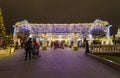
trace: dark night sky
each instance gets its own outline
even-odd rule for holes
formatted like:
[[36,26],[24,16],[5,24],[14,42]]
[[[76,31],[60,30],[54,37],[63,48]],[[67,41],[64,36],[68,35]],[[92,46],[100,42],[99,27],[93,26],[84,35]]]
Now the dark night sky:
[[115,34],[118,26],[120,26],[120,0],[0,0],[0,7],[2,8],[3,12],[3,16],[5,25],[7,29],[7,32],[12,32],[13,28],[12,25],[16,24],[15,23],[15,22],[20,21],[25,19],[32,23],[77,23],[92,22],[96,19],[99,18],[103,20],[107,21],[114,26],[111,28],[112,34]]

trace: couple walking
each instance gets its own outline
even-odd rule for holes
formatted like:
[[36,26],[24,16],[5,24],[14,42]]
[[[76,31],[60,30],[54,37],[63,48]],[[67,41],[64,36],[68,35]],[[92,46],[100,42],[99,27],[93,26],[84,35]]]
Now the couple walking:
[[35,39],[33,43],[32,40],[32,38],[29,38],[27,42],[26,40],[25,47],[25,52],[26,50],[25,56],[25,60],[27,60],[28,56],[30,61],[31,59],[32,52],[31,54],[32,49],[39,46],[37,42],[36,41]]

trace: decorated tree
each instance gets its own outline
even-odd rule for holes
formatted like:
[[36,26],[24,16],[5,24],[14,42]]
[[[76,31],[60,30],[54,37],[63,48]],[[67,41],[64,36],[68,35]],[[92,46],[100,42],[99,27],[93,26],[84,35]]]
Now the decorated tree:
[[113,39],[115,44],[120,44],[120,27],[118,27],[117,33],[118,34],[114,35]]
[[0,10],[0,39],[4,38],[6,34],[5,26],[4,25],[3,21],[2,12],[1,7]]
[[7,39],[5,26],[4,25],[2,13],[2,9],[0,7],[0,46],[3,46],[1,47],[6,48],[7,47],[7,43],[6,39]]

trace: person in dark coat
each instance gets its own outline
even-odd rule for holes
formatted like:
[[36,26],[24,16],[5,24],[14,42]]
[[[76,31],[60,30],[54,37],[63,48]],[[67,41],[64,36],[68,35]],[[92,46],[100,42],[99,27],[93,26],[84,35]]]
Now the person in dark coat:
[[25,49],[26,51],[25,56],[25,60],[27,60],[29,54],[29,60],[31,60],[31,54],[32,44],[32,40],[31,42],[32,38],[29,38],[27,42],[25,44]]
[[89,45],[88,40],[85,40],[85,53],[90,53],[89,49]]

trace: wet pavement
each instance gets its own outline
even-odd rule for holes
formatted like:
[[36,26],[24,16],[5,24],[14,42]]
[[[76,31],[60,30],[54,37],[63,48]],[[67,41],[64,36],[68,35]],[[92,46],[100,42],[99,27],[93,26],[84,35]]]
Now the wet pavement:
[[38,58],[30,60],[25,61],[24,58],[24,50],[22,49],[16,50],[12,55],[3,57],[0,57],[0,78],[120,78],[120,71],[117,71],[106,65],[100,62],[95,59],[89,57],[84,54],[84,49],[79,49],[79,51],[73,51],[72,49],[68,48],[64,49],[60,49],[54,50],[49,48],[47,51],[41,51],[40,49],[40,52],[42,56],[41,58]]

